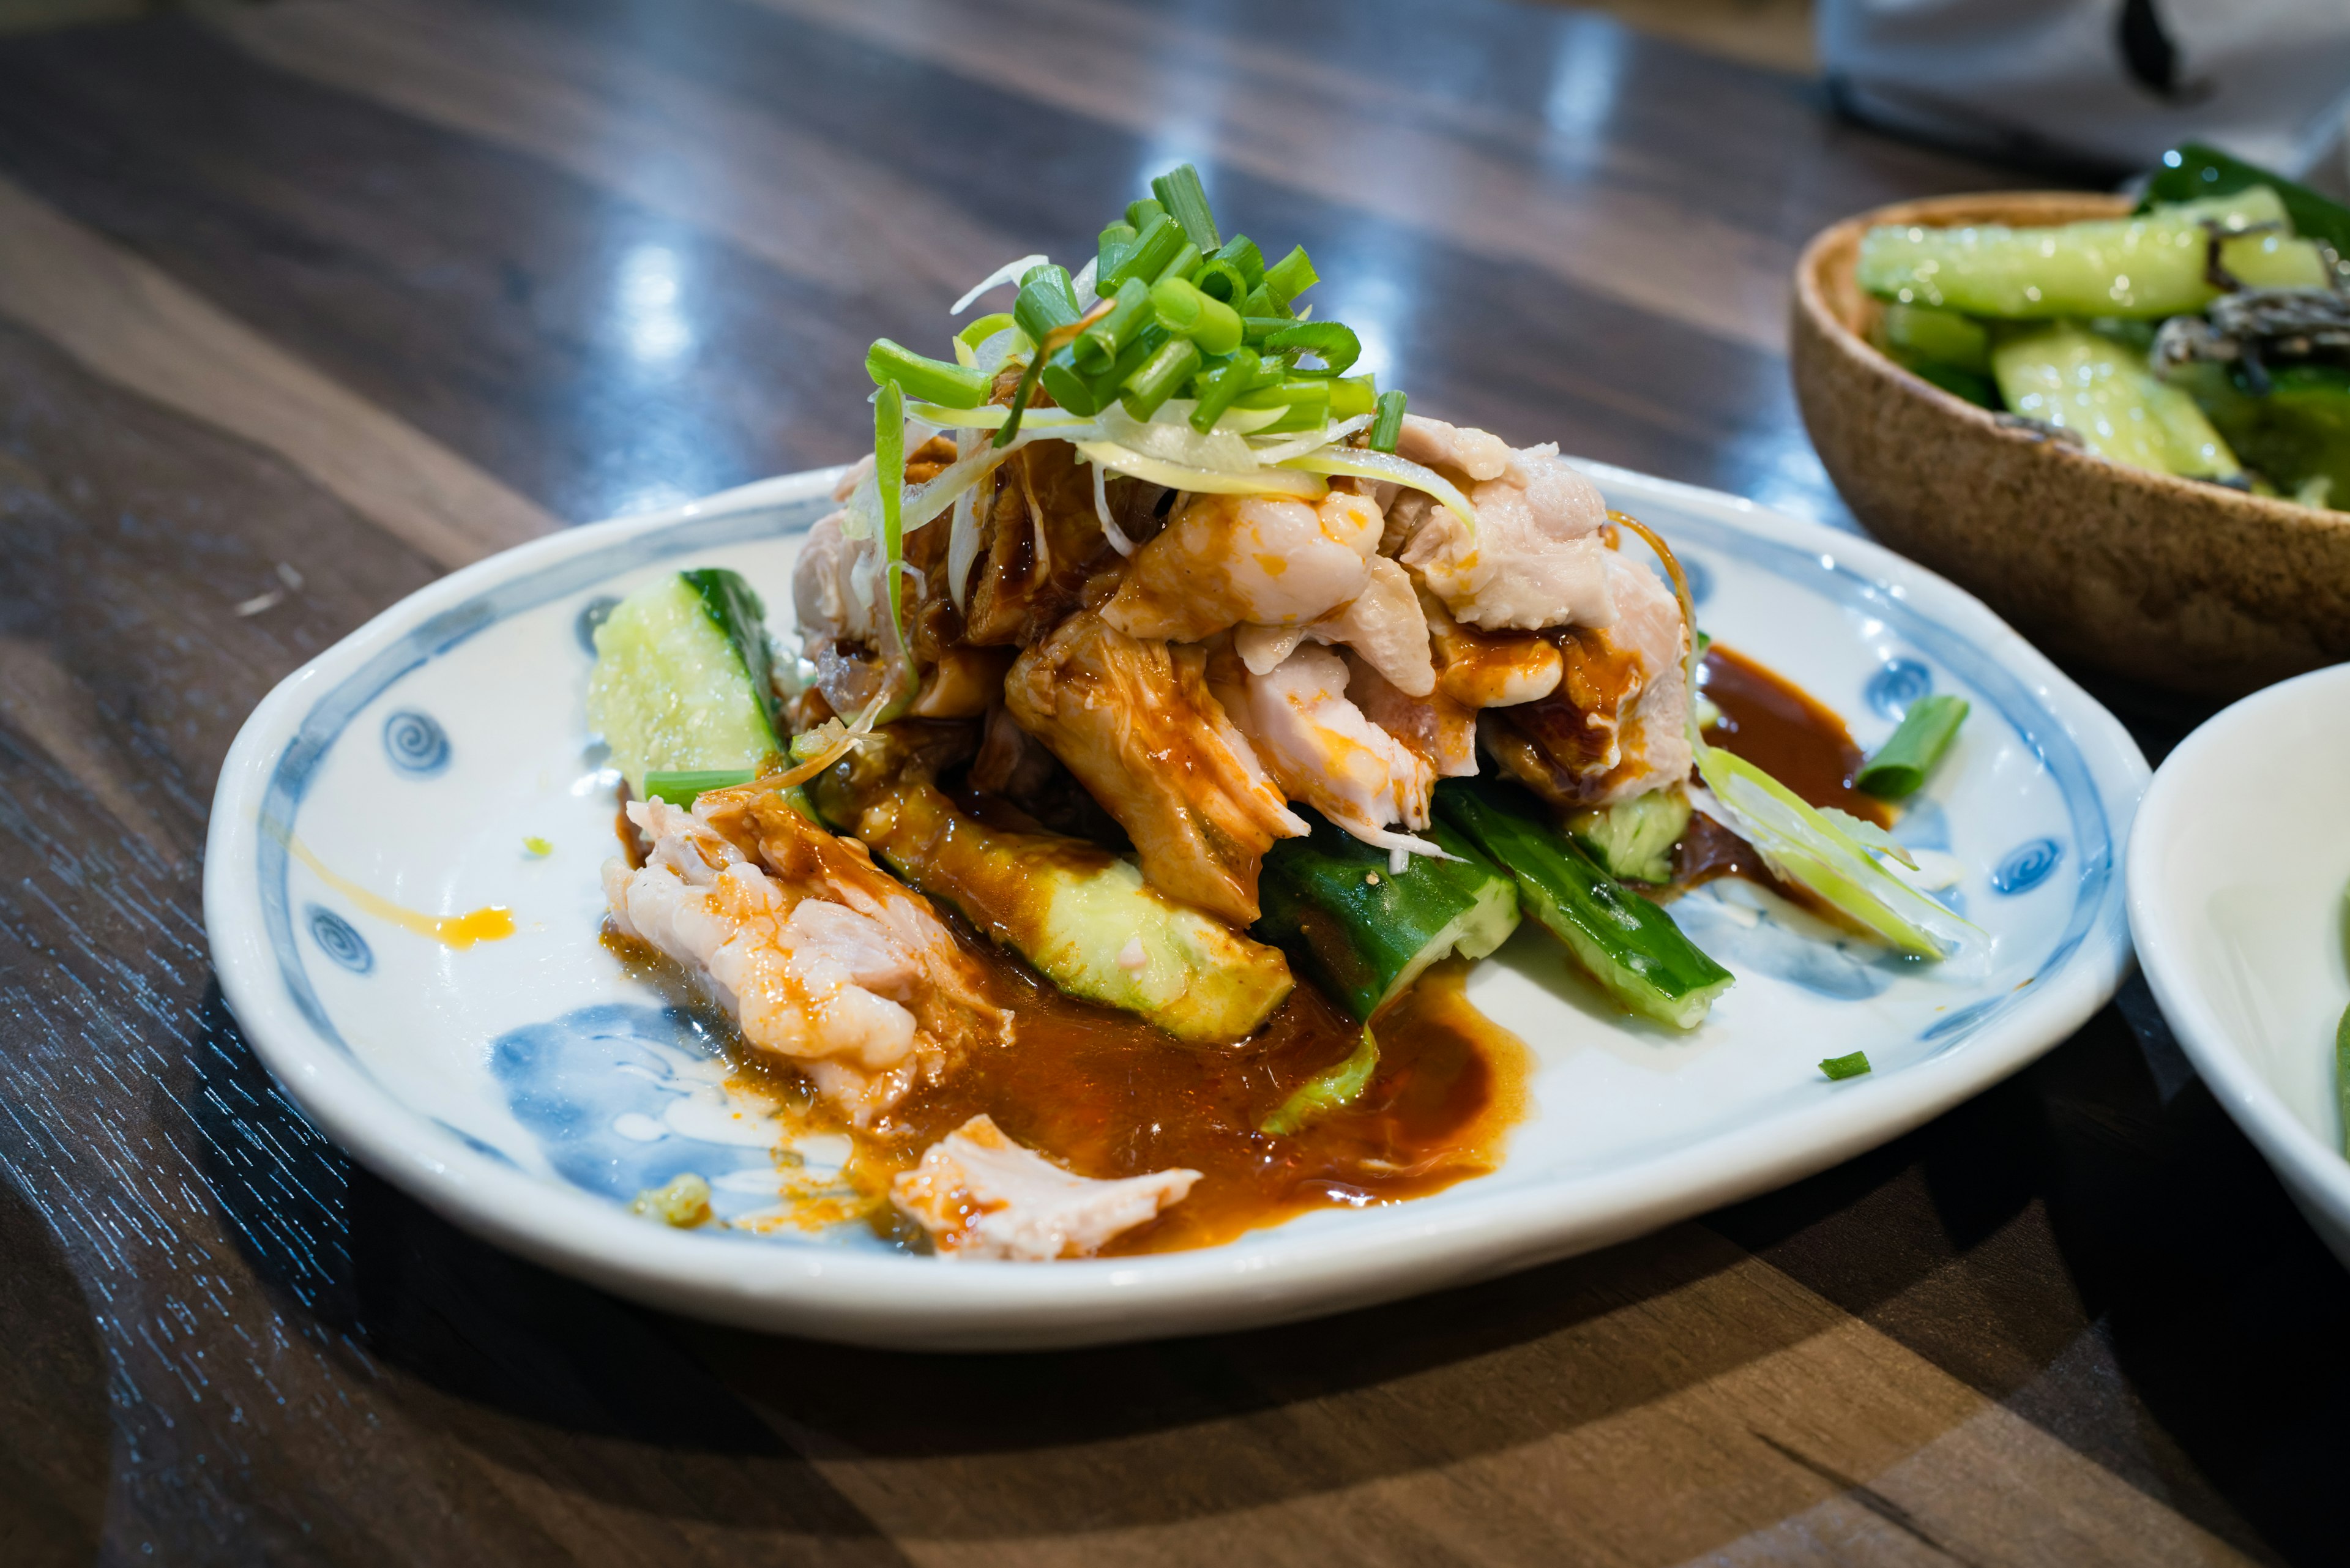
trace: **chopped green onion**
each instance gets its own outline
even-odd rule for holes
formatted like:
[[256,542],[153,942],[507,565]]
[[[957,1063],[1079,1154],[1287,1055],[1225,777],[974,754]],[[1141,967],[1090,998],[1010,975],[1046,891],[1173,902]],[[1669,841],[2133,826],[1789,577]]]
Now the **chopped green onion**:
[[1129,203],[1125,211],[1125,223],[1139,232],[1147,228],[1152,220],[1166,215],[1166,209],[1158,200],[1144,198]]
[[1001,450],[1010,445],[1018,435],[1022,420],[1039,381],[1046,358],[1039,353],[1032,358],[1015,388],[1009,418],[998,430],[991,443],[992,448]]
[[1866,763],[1856,779],[1856,787],[1880,799],[1899,800],[1914,793],[1947,749],[1970,709],[1965,699],[1937,693],[1912,701],[1892,736]]
[[1302,246],[1296,246],[1281,260],[1266,268],[1263,284],[1269,296],[1286,307],[1290,302],[1319,280],[1306,253]]
[[1347,1059],[1308,1079],[1261,1124],[1259,1131],[1274,1136],[1292,1136],[1316,1121],[1351,1105],[1367,1092],[1376,1074],[1380,1054],[1371,1029],[1366,1024],[1358,1044]]
[[1223,365],[1200,375],[1195,389],[1196,402],[1188,422],[1201,434],[1207,434],[1231,406],[1234,399],[1253,384],[1259,369],[1259,358],[1251,348],[1240,348]]
[[1245,319],[1270,319],[1284,323],[1295,316],[1285,303],[1274,297],[1264,284],[1261,282],[1252,289],[1238,307]]
[[743,768],[710,770],[651,771],[644,776],[646,797],[658,799],[681,807],[690,808],[702,793],[750,784],[757,776],[754,769]]
[[1205,257],[1191,275],[1191,280],[1207,296],[1234,307],[1244,299],[1250,286],[1235,265],[1221,254]]
[[1240,317],[1230,306],[1208,296],[1193,284],[1181,278],[1169,278],[1154,286],[1148,296],[1160,323],[1172,334],[1192,339],[1206,355],[1229,354],[1241,345],[1243,329]]
[[1236,304],[1263,285],[1265,269],[1261,252],[1253,241],[1243,235],[1236,235],[1215,253],[1216,259],[1229,264],[1237,269],[1243,281],[1242,292],[1231,301]]
[[[1320,408],[1327,408],[1330,383],[1316,378],[1282,377],[1269,384],[1262,384],[1235,399],[1233,406],[1258,409],[1309,403]],[[1278,360],[1269,358],[1263,361],[1257,380],[1263,383],[1264,370],[1279,371],[1283,368]]]
[[1097,244],[1097,278],[1111,274],[1134,246],[1138,232],[1134,225],[1121,222],[1107,225],[1100,231]]
[[1050,265],[1033,269],[1024,279],[1014,309],[1014,321],[1034,344],[1042,345],[1053,330],[1074,324],[1081,316],[1069,275],[1064,268]]
[[1204,253],[1219,249],[1222,242],[1215,226],[1207,197],[1195,167],[1187,161],[1152,182],[1153,193],[1170,214],[1181,225],[1188,238]]
[[1832,1081],[1841,1081],[1871,1073],[1872,1067],[1864,1050],[1839,1057],[1822,1060],[1818,1064],[1821,1071]]
[[891,630],[901,658],[906,657],[900,612],[902,575],[896,569],[902,557],[902,500],[904,483],[904,404],[902,389],[893,380],[883,384],[875,401],[875,441],[876,476],[882,514],[881,545]]
[[1333,380],[1330,384],[1329,409],[1333,420],[1342,420],[1374,413],[1378,394],[1374,376],[1366,375]]
[[986,400],[990,379],[978,369],[947,363],[919,355],[884,337],[869,347],[865,366],[877,386],[894,385],[921,400],[949,407],[972,407]]
[[1182,251],[1187,243],[1180,227],[1163,213],[1153,218],[1139,230],[1131,250],[1109,273],[1097,276],[1096,290],[1107,297],[1129,277],[1139,278],[1148,286]]
[[1288,323],[1267,336],[1259,346],[1262,351],[1271,353],[1302,352],[1313,354],[1324,362],[1320,368],[1293,367],[1293,374],[1313,377],[1336,377],[1341,375],[1360,357],[1360,340],[1351,329],[1337,322]]
[[1057,349],[1044,361],[1039,379],[1042,386],[1058,408],[1088,417],[1098,411],[1103,403],[1087,379],[1076,369],[1074,360],[1075,344],[1069,344]]
[[1198,346],[1186,337],[1170,338],[1125,380],[1121,403],[1128,413],[1138,421],[1147,421],[1192,374],[1201,358]]
[[991,337],[1006,327],[1016,325],[1014,316],[1008,312],[996,312],[977,318],[957,334],[958,339],[968,347],[975,348]]
[[1201,264],[1201,255],[1197,246],[1186,242],[1171,259],[1149,281],[1154,285],[1170,279],[1189,279]]
[[1401,389],[1390,389],[1379,395],[1376,402],[1377,414],[1368,432],[1367,444],[1371,450],[1392,454],[1396,451],[1408,398]]
[[1135,333],[1151,318],[1153,293],[1140,279],[1128,277],[1115,289],[1113,308],[1092,323],[1070,344],[1076,370],[1088,377],[1097,375],[1112,367]]
[[1303,397],[1291,400],[1283,416],[1253,434],[1274,434],[1316,429],[1328,421],[1331,416],[1326,392],[1328,382],[1307,383],[1324,394],[1319,397]]

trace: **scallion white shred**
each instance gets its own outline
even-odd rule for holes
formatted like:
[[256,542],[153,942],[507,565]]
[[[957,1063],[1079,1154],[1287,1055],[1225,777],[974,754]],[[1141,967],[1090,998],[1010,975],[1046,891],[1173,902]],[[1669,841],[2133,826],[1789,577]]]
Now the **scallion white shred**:
[[1458,488],[1431,469],[1391,454],[1348,447],[1327,446],[1303,455],[1284,460],[1283,468],[1323,474],[1342,474],[1393,483],[1430,494],[1473,530],[1476,519],[1472,505]]
[[1026,272],[1036,266],[1048,265],[1049,257],[1042,254],[1033,254],[1005,264],[973,286],[956,301],[951,310],[951,315],[959,316],[973,303],[991,289],[1008,283],[1016,284]]

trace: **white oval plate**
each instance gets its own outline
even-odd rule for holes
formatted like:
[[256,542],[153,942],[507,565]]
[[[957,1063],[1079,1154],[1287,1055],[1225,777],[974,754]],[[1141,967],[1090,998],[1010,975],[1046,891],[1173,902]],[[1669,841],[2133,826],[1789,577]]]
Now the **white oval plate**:
[[[1965,694],[1975,712],[1900,836],[1968,867],[1952,898],[1995,940],[1966,972],[1933,971],[1800,936],[1729,882],[1682,899],[1676,918],[1740,976],[1706,1026],[1683,1037],[1615,1014],[1532,925],[1472,974],[1470,996],[1536,1054],[1529,1110],[1499,1171],[1408,1204],[1314,1213],[1212,1250],[1052,1265],[953,1262],[889,1253],[860,1231],[677,1232],[627,1214],[624,1200],[684,1169],[711,1179],[722,1214],[749,1220],[777,1202],[773,1127],[724,1090],[705,1041],[598,946],[598,865],[613,849],[612,784],[583,716],[590,607],[683,566],[733,566],[782,609],[799,535],[828,505],[829,472],[782,478],[656,515],[575,529],[460,571],[402,601],[287,679],[255,711],[225,760],[210,826],[205,913],[223,990],[257,1053],[311,1117],[356,1158],[460,1224],[534,1259],[650,1303],[733,1323],[875,1345],[941,1348],[1063,1345],[1239,1327],[1306,1316],[1486,1277],[1620,1240],[1817,1170],[1909,1128],[2007,1075],[2065,1037],[2113,993],[2129,957],[2116,858],[2147,769],[2122,726],[1974,598],[1867,541],[1712,493],[1590,465],[1610,504],[1645,517],[1685,554],[1708,629],[1840,710],[1865,747],[1883,741],[1902,702],[1929,689]],[[350,886],[433,913],[509,905],[522,928],[515,939],[456,952],[381,919],[286,852],[289,832]],[[1815,1064],[1865,1048],[1877,1071],[1832,1085]],[[801,1147],[817,1176],[838,1150]]]
[[2350,953],[2345,953],[2345,892],[2350,886],[2350,821],[2344,818],[2345,778],[2350,778],[2350,664],[2308,673],[2248,697],[2205,722],[2165,759],[2128,841],[2127,882],[2132,929],[2150,987],[2174,1032],[2212,1092],[2267,1158],[2320,1236],[2350,1264],[2350,1171],[2335,1078],[2334,1032],[2350,1001]]

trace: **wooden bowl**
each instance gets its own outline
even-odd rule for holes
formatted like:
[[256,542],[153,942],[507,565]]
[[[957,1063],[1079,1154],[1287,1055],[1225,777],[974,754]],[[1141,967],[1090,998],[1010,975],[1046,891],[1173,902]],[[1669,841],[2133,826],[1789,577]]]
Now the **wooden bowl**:
[[2093,193],[2002,192],[1898,203],[1846,221],[1814,237],[1797,265],[1791,356],[1796,393],[1813,444],[1854,513],[1877,537],[1969,588],[2056,657],[2155,685],[2230,697],[2309,669],[2350,659],[2350,517],[2112,463],[2053,441],[1937,389],[1884,357],[1866,340],[1881,308],[1855,284],[1856,248],[1865,231],[1879,224],[2053,223],[2125,213],[2126,199]]

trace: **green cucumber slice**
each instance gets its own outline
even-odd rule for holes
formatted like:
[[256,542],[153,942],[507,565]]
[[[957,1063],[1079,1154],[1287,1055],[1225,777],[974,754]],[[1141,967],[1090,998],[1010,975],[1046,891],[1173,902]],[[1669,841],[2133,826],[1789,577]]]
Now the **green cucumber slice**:
[[738,574],[722,568],[671,574],[630,595],[613,608],[594,636],[598,657],[588,681],[588,711],[590,726],[603,736],[633,795],[644,797],[647,773],[744,769],[763,772],[782,751],[781,726],[771,680],[761,601]]

